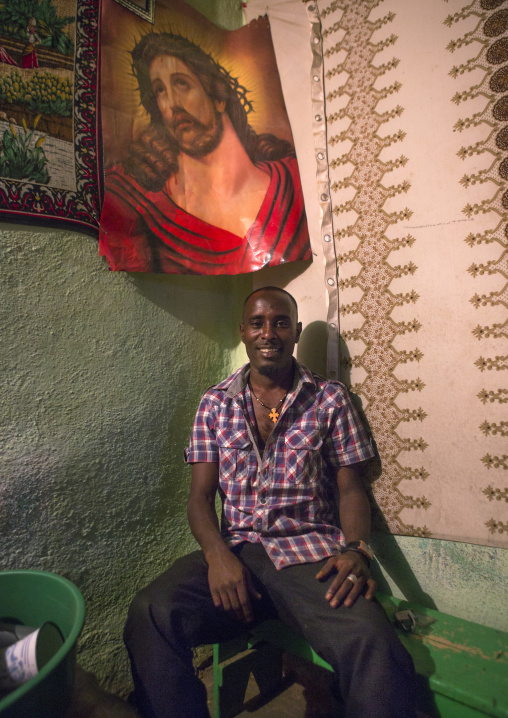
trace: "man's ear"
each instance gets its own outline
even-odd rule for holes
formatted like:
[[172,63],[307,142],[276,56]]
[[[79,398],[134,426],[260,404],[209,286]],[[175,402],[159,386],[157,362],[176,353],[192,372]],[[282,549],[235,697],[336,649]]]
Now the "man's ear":
[[244,324],[240,322],[239,327],[241,339],[242,342],[245,343],[244,334]]
[[302,324],[303,323],[299,322],[297,324],[297,330],[296,334],[297,334],[295,343],[298,343],[302,332]]
[[223,114],[225,110],[226,101],[224,100],[214,99],[214,104],[216,109],[219,113]]

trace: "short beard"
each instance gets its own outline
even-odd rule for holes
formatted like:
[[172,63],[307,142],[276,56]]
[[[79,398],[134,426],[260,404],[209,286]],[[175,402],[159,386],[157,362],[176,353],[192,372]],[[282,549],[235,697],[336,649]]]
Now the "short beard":
[[207,126],[195,119],[193,119],[194,124],[202,133],[190,143],[186,143],[180,142],[175,136],[174,140],[178,147],[179,151],[191,157],[196,158],[204,157],[214,151],[219,145],[223,137],[224,131],[224,127],[222,114],[214,107],[214,120]]
[[280,367],[275,366],[271,365],[264,365],[258,368],[258,373],[263,376],[273,379],[279,375],[280,371]]

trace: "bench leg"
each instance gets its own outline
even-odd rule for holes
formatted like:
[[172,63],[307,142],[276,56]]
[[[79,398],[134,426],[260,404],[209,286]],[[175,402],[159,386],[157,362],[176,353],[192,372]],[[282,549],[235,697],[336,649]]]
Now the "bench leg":
[[232,718],[243,710],[246,692],[250,676],[253,674],[261,694],[265,694],[273,691],[280,686],[282,678],[282,651],[267,644],[260,644],[254,648],[247,650],[240,655],[222,663],[216,661],[216,654],[214,646],[214,664],[213,668],[214,680],[214,718]]

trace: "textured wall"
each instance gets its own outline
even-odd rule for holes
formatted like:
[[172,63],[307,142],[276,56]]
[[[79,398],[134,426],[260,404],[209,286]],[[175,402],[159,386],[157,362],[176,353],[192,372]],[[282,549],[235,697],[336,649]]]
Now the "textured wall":
[[88,616],[81,643],[81,661],[112,686],[121,687],[125,665],[121,634],[127,602],[133,592],[193,544],[186,524],[185,511],[189,474],[181,456],[201,391],[235,366],[237,312],[232,309],[249,289],[248,278],[187,278],[111,273],[97,255],[97,241],[84,235],[36,230],[1,230],[3,352],[0,366],[6,386],[1,399],[3,453],[0,486],[1,568],[33,568],[57,571],[74,581],[85,594]]
[[[88,615],[80,643],[79,662],[98,676],[104,686],[124,694],[129,688],[127,661],[121,637],[127,607],[131,594],[194,545],[184,516],[189,476],[182,454],[201,391],[238,365],[238,305],[252,287],[251,275],[235,278],[202,278],[112,273],[98,256],[97,241],[82,234],[1,225],[0,232],[0,258],[2,272],[0,328],[4,339],[0,368],[7,387],[0,400],[0,419],[2,454],[0,485],[0,568],[29,568],[55,571],[74,581],[84,593]],[[193,0],[189,3],[219,25],[231,29],[242,24],[241,5],[234,0]]]
[[372,542],[376,549],[377,560],[381,570],[375,571],[380,590],[462,618],[508,632],[508,617],[506,609],[506,597],[508,590],[508,551],[504,549],[442,540],[380,534],[375,533]]

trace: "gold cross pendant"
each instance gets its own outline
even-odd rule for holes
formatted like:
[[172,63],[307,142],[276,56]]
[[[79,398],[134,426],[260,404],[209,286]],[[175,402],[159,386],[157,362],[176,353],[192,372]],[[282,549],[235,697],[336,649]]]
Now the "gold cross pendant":
[[271,411],[269,415],[269,418],[273,421],[274,425],[276,423],[278,418],[279,418],[279,413],[277,412],[275,406]]

